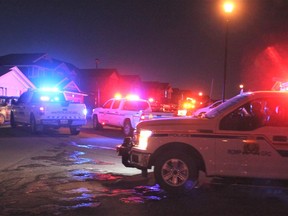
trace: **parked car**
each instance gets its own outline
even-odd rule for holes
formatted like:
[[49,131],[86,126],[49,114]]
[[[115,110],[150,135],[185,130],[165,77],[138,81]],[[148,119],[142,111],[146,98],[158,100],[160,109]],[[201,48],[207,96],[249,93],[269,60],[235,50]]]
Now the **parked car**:
[[85,104],[67,101],[63,92],[57,90],[51,89],[30,89],[21,95],[16,103],[12,103],[11,114],[11,127],[14,128],[19,125],[29,126],[32,133],[42,132],[45,128],[53,128],[57,129],[61,127],[69,128],[72,135],[78,135],[82,126],[86,124],[86,108]]
[[201,117],[202,115],[216,107],[223,103],[223,100],[219,100],[215,102],[208,106],[201,108],[198,109],[194,112],[193,116]]
[[122,158],[122,162],[126,167],[139,169],[143,176],[147,176],[149,169],[154,169],[155,180],[164,190],[174,193],[186,193],[198,185],[200,171],[208,177],[227,178],[246,178],[288,180],[288,103],[288,92],[276,91],[260,91],[240,94],[228,100],[205,114],[205,118],[173,118],[148,121],[143,121],[138,124],[132,138],[126,137],[121,145],[116,148]]
[[5,124],[3,123],[8,122],[10,121],[10,117],[11,107],[12,100],[17,101],[18,99],[18,97],[14,96],[0,96],[0,125]]
[[93,121],[93,128],[97,130],[101,129],[105,126],[110,126],[115,127],[122,128],[123,132],[125,136],[132,136],[134,130],[136,126],[140,121],[154,119],[162,118],[173,117],[174,113],[164,112],[153,112],[150,104],[148,100],[141,99],[132,97],[133,98],[112,98],[105,102],[103,106],[93,109],[92,117]]

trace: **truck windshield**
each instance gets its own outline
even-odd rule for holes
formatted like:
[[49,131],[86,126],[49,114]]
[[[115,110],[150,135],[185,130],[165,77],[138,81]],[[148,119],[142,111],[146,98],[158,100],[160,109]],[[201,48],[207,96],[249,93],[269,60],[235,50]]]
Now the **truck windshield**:
[[246,100],[246,98],[251,94],[249,93],[245,93],[236,96],[226,101],[210,111],[205,114],[205,118],[209,118],[209,119],[217,117],[219,115],[220,115],[228,109],[236,104],[237,104],[242,101]]
[[63,93],[59,92],[46,92],[38,91],[40,92],[36,92],[33,94],[32,101],[35,102],[61,102],[66,101],[64,96]]
[[123,107],[124,110],[135,111],[145,110],[149,108],[149,106],[147,102],[145,101],[126,101],[124,106]]

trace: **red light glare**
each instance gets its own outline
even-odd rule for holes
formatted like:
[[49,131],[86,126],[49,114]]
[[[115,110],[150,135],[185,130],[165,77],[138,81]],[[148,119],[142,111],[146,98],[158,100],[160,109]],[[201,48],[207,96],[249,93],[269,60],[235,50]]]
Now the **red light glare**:
[[261,90],[271,90],[275,82],[279,81],[284,82],[288,81],[287,73],[288,69],[288,53],[287,51],[288,43],[275,44],[267,47],[259,53],[255,53],[254,56],[248,55],[250,60],[246,61],[249,65],[247,64],[243,71],[244,72],[243,77],[245,84],[245,88],[250,91]]
[[148,100],[150,103],[154,102],[154,99],[153,98],[149,98]]

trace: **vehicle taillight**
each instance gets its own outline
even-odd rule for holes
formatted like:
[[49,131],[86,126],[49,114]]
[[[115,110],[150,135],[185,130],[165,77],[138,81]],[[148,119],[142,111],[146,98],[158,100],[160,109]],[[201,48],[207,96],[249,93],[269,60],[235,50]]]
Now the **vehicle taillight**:
[[142,114],[140,117],[140,120],[145,120],[145,115]]
[[45,110],[45,107],[41,106],[39,108],[39,112],[40,114],[44,114]]

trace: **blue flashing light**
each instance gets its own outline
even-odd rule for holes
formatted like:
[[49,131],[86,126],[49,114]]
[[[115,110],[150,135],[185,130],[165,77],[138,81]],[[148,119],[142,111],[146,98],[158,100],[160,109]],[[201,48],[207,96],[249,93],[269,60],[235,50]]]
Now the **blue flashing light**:
[[59,101],[59,97],[54,97],[54,101]]
[[50,99],[50,97],[46,96],[41,96],[40,99],[42,101],[49,101]]
[[41,91],[50,92],[57,92],[60,90],[56,87],[42,87],[44,88],[40,88]]

